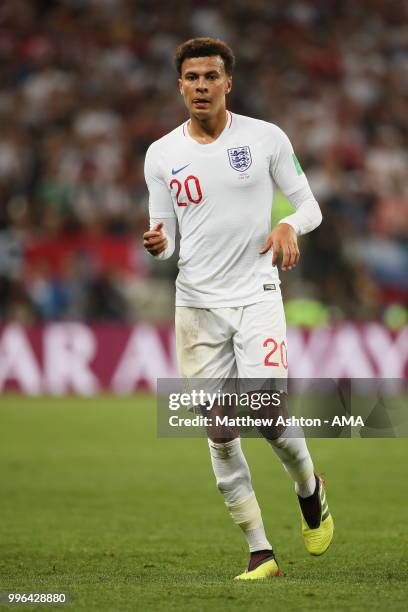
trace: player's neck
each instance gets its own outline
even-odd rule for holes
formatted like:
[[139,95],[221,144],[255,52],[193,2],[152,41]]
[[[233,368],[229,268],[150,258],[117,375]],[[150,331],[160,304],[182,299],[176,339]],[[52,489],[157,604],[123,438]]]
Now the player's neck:
[[188,125],[188,131],[190,136],[200,144],[208,144],[216,140],[224,130],[227,123],[228,117],[226,109],[224,107],[217,116],[202,120],[190,115],[190,121]]

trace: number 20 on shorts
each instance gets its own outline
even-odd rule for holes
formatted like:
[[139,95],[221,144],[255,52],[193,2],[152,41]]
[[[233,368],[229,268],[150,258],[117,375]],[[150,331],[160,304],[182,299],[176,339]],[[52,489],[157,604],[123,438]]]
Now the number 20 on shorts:
[[[262,343],[265,348],[271,347],[271,349],[266,355],[264,359],[264,365],[271,367],[279,367],[281,364],[285,370],[288,368],[287,355],[287,350],[285,341],[281,341],[279,345],[274,338],[268,338]],[[280,358],[280,362],[275,360]]]
[[[201,186],[199,180],[196,176],[190,175],[185,180],[183,185],[180,180],[176,179],[172,179],[169,185],[169,189],[173,191],[173,187],[175,187],[176,193],[176,200],[178,206],[188,206],[189,203],[194,204],[200,204],[203,198],[202,193]],[[182,194],[183,186],[188,202],[184,200],[184,195]]]

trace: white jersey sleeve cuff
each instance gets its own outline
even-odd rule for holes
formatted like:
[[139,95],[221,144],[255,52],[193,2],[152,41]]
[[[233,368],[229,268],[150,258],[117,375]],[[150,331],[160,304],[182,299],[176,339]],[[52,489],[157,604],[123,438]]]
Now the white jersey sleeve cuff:
[[306,185],[287,197],[296,210],[293,214],[287,216],[279,221],[279,223],[285,223],[291,225],[295,231],[297,235],[302,235],[310,232],[320,225],[322,221],[322,214],[319,205],[315,199],[309,185]]

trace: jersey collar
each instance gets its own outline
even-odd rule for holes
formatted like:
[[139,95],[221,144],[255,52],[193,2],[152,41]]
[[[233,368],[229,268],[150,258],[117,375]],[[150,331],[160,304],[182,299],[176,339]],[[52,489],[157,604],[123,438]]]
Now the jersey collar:
[[212,147],[217,145],[225,135],[231,128],[233,121],[233,114],[228,110],[226,110],[227,115],[227,119],[226,124],[223,130],[220,134],[217,139],[210,143],[204,144],[199,143],[189,135],[188,128],[189,122],[190,124],[190,119],[182,125],[183,136],[190,142],[194,145],[198,147],[208,149],[206,148]]

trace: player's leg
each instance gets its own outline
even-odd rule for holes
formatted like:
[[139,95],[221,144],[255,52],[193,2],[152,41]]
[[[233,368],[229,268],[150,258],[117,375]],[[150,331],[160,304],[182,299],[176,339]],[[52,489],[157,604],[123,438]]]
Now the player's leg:
[[[279,570],[274,557],[271,545],[267,538],[259,505],[252,484],[250,472],[245,456],[241,447],[241,441],[236,430],[231,428],[223,435],[228,437],[220,438],[216,428],[209,427],[208,432],[208,439],[211,461],[218,489],[224,497],[224,501],[234,523],[240,527],[246,539],[250,554],[250,558],[247,570],[235,578],[242,579],[269,578],[279,574]],[[212,419],[218,414],[224,415],[231,412],[217,406],[210,413]]]
[[[244,307],[240,328],[234,339],[234,345],[237,362],[238,374],[241,379],[245,380],[248,387],[255,389],[257,379],[267,380],[272,379],[279,388],[279,379],[286,380],[288,371],[286,341],[286,325],[282,301],[278,294],[272,299]],[[266,438],[278,456],[288,473],[294,481],[297,494],[305,497],[312,494],[315,488],[314,470],[313,465],[304,437],[296,437],[284,429],[278,430],[271,428],[270,435],[266,434]],[[278,435],[284,431],[285,435]]]
[[[215,383],[214,389],[222,381],[236,376],[236,367],[232,341],[234,326],[240,315],[237,309],[226,308],[213,310],[178,307],[176,311],[176,340],[179,365],[182,376],[192,378],[206,378],[205,385]],[[252,485],[249,468],[242,450],[240,439],[236,431],[230,430],[221,434],[215,429],[208,429],[208,439],[211,461],[218,489],[221,493],[234,523],[240,527],[246,539],[251,555],[250,563],[264,566],[262,570],[271,573],[270,562],[272,555],[272,548],[266,537],[260,510]],[[216,408],[210,416],[215,417]]]
[[[244,311],[240,328],[234,339],[234,346],[239,377],[250,380],[252,387],[256,378],[280,380],[287,378],[286,324],[282,301],[277,294],[274,299],[244,307]],[[302,530],[306,547],[311,554],[322,554],[330,543],[333,531],[332,519],[328,511],[322,482],[316,477],[312,460],[301,429],[288,428],[283,432],[279,432],[275,436],[273,428],[270,435],[262,433],[275,452],[287,472],[294,482],[302,514]]]
[[[278,574],[279,570],[274,559],[272,547],[266,536],[260,508],[252,484],[249,468],[241,447],[240,438],[238,437],[227,442],[214,442],[209,437],[208,441],[213,469],[219,491],[221,492],[233,522],[240,527],[246,539],[250,554],[250,560],[246,573],[236,577],[241,579],[264,578],[271,577]],[[258,575],[252,574],[254,570],[258,570]]]

